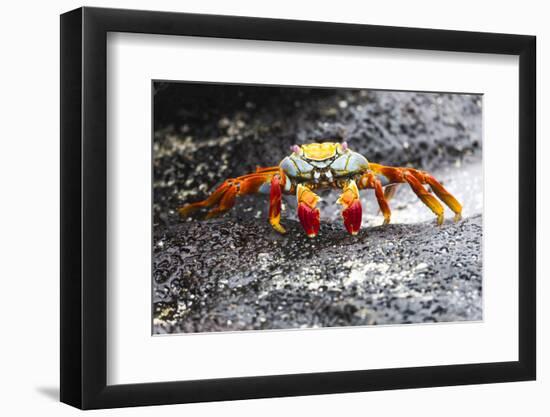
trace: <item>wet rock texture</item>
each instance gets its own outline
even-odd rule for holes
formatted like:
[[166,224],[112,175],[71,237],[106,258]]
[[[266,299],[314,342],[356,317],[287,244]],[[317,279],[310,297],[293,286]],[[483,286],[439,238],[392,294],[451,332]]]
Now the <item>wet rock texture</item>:
[[157,236],[154,256],[156,296],[159,301],[155,306],[157,332],[185,332],[291,328],[468,320],[481,319],[480,241],[475,237],[481,234],[481,216],[477,216],[455,224],[449,223],[438,229],[432,224],[394,225],[364,229],[356,238],[348,235],[335,223],[323,223],[319,239],[309,239],[302,233],[298,222],[288,222],[290,236],[279,236],[264,222],[248,220],[233,222],[222,220],[206,222],[186,222],[166,230]]
[[[153,319],[154,333],[223,331],[482,320],[481,116],[480,96],[355,90],[305,89],[156,83],[155,88],[154,178]],[[174,210],[182,204],[204,198],[211,189],[225,179],[253,171],[256,166],[275,166],[289,151],[291,144],[345,138],[351,148],[364,154],[370,160],[390,165],[412,166],[433,171],[464,204],[464,220],[436,227],[431,214],[404,186],[391,202],[394,223],[383,228],[372,196],[364,195],[364,228],[357,237],[348,236],[343,227],[333,193],[323,194],[321,234],[315,239],[307,239],[295,219],[293,199],[288,198],[283,220],[288,232],[284,237],[273,232],[267,222],[267,197],[243,197],[231,212],[216,220],[179,219]]]

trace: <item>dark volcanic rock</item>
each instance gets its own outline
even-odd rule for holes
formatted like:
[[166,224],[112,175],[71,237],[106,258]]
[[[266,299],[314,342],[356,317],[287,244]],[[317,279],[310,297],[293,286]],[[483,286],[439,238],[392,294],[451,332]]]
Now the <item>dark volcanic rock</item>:
[[443,322],[482,319],[482,264],[481,255],[482,219],[480,215],[457,223],[447,222],[441,228],[429,223],[392,225],[364,229],[355,237],[348,235],[339,224],[322,222],[320,234],[316,239],[308,239],[296,222],[287,220],[288,232],[284,237],[275,233],[265,220],[243,220],[239,222],[224,218],[205,222],[187,221],[166,229],[157,229],[154,239],[154,318],[155,333],[220,331],[408,323]]

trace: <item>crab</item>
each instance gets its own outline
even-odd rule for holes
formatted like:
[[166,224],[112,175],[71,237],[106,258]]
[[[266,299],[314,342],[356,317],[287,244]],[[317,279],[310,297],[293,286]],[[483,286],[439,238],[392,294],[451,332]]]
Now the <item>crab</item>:
[[[407,183],[420,200],[435,214],[438,226],[442,224],[444,219],[444,208],[438,198],[454,212],[454,221],[460,220],[462,207],[456,198],[451,194],[428,172],[406,167],[392,167],[370,162],[362,155],[350,149],[346,142],[323,142],[291,146],[291,154],[283,159],[278,166],[268,167],[257,167],[256,172],[225,180],[206,200],[185,205],[178,209],[180,216],[187,217],[199,208],[210,208],[205,218],[216,217],[228,211],[234,206],[237,196],[260,193],[269,195],[269,221],[274,230],[282,234],[287,233],[281,222],[282,194],[295,195],[297,199],[297,215],[308,237],[314,237],[318,235],[320,227],[320,210],[316,207],[320,197],[314,192],[325,189],[340,189],[341,193],[337,201],[342,207],[342,216],[345,227],[350,234],[355,235],[359,232],[362,220],[362,209],[359,190],[366,189],[373,189],[381,212],[384,218],[383,225],[390,223],[391,211],[388,202],[394,194],[399,184]],[[428,185],[434,194],[428,190],[424,185]]]

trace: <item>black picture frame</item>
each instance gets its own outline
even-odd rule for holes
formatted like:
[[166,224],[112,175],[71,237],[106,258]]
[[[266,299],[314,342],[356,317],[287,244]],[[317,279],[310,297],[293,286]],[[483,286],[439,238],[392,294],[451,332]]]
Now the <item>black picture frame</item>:
[[[471,32],[241,17],[95,8],[84,7],[61,15],[61,352],[61,402],[85,409],[336,393],[533,380],[536,376],[536,41],[534,36]],[[107,292],[106,253],[107,237],[106,42],[107,32],[122,32],[328,44],[517,55],[519,59],[519,156],[519,342],[519,361],[403,368],[264,376],[107,386],[107,319],[106,306]]]

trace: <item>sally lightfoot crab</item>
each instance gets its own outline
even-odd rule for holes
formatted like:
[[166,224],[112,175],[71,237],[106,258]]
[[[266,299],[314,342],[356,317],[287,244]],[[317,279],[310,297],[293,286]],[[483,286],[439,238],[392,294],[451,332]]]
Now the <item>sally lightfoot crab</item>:
[[[283,193],[295,195],[298,203],[297,214],[308,237],[314,237],[318,234],[320,226],[320,212],[316,206],[319,198],[315,191],[334,188],[342,190],[337,203],[343,206],[342,214],[346,230],[353,235],[357,234],[360,228],[362,219],[362,208],[359,195],[360,189],[373,189],[386,225],[390,222],[391,212],[388,202],[394,194],[398,185],[406,182],[418,197],[435,215],[440,226],[444,221],[444,209],[438,198],[455,213],[455,222],[461,218],[462,205],[432,176],[426,172],[411,168],[386,166],[370,162],[363,156],[349,149],[346,143],[326,142],[292,146],[292,155],[284,158],[278,166],[262,168],[258,167],[256,172],[226,180],[205,200],[183,206],[178,210],[181,216],[185,217],[200,208],[211,208],[205,218],[211,218],[222,214],[233,207],[237,196],[256,193],[270,194],[269,221],[274,229],[281,233],[287,232],[280,222]],[[424,184],[429,186],[435,195],[425,188]]]

